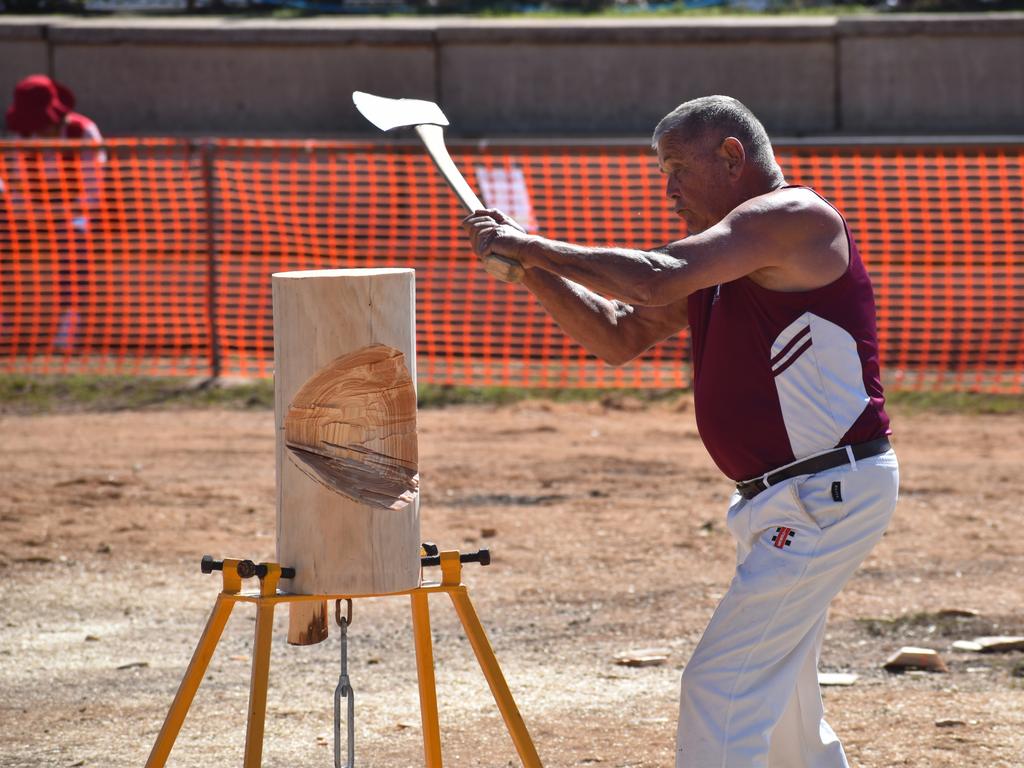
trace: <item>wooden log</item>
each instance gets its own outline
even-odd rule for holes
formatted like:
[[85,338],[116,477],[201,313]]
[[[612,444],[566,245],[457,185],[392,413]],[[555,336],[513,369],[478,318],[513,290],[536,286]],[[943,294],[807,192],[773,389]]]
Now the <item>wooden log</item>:
[[[353,269],[278,273],[272,276],[275,350],[275,423],[277,431],[277,560],[297,570],[288,587],[291,592],[328,596],[388,594],[414,588],[419,584],[419,502],[415,428],[415,317],[414,272],[410,269]],[[290,603],[289,642],[301,645],[325,639],[328,616],[319,600]]]

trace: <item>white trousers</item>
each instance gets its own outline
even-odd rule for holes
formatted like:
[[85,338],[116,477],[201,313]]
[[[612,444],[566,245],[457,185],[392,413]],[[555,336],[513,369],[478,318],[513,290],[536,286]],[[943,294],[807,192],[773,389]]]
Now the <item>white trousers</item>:
[[815,475],[797,477],[769,488],[749,501],[735,494],[728,515],[728,526],[737,541],[737,569],[728,591],[720,603],[682,675],[676,768],[847,768],[848,764],[839,739],[825,721],[817,677],[817,667],[829,603],[880,539],[894,511],[898,490],[898,463],[891,451]]

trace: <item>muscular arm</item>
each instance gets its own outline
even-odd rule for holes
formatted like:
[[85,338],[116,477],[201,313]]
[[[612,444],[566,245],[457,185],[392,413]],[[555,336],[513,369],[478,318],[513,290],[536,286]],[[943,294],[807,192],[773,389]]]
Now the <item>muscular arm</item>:
[[635,307],[620,301],[607,299],[576,283],[541,269],[527,269],[522,282],[535,296],[564,332],[597,357],[612,365],[622,365],[643,352],[654,344],[678,332],[687,324],[686,300],[662,307]]
[[654,251],[620,248],[589,247],[527,235],[490,221],[487,213],[467,219],[466,224],[479,254],[494,253],[520,260],[524,267],[546,271],[633,305],[656,307],[682,302],[692,291],[748,276],[756,282],[773,290],[796,291],[820,287],[842,274],[847,262],[844,230],[839,215],[806,190],[785,190],[756,197],[743,203],[710,229]]

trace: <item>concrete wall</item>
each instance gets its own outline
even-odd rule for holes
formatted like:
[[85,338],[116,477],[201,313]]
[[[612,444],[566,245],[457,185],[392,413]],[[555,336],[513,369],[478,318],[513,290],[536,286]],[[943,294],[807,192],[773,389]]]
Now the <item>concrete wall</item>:
[[671,20],[517,20],[336,18],[275,21],[232,19],[62,19],[54,17],[0,18],[0,93],[6,102],[16,79],[35,71],[48,72],[76,90],[81,110],[95,119],[106,135],[372,136],[376,133],[351,107],[351,90],[438,100],[452,122],[451,135],[467,137],[647,136],[660,116],[688,97],[726,92],[748,103],[774,135],[1024,133],[1024,14],[991,14],[982,16],[748,17]]
[[845,19],[838,22],[839,88],[842,98],[838,123],[845,131],[869,133],[1024,133],[1024,14],[997,14],[964,17]]
[[48,48],[45,37],[46,27],[41,23],[28,19],[0,19],[0,106],[5,114],[15,85],[25,75],[40,72],[48,72],[50,68],[48,56]]
[[204,134],[252,136],[325,135],[366,130],[366,123],[352,108],[351,93],[355,89],[433,98],[435,83],[435,52],[430,28],[366,28],[288,23],[191,20],[164,22],[133,22],[99,25],[92,22],[68,22],[50,28],[54,75],[75,89],[83,111],[95,120],[106,134]]
[[661,117],[685,99],[710,93],[728,93],[746,102],[774,132],[801,133],[830,131],[833,125],[835,52],[829,22],[816,19],[785,24],[731,19],[702,24],[654,22],[619,25],[589,23],[576,26],[537,24],[454,26],[437,30],[441,91],[451,119],[469,134],[648,135]]

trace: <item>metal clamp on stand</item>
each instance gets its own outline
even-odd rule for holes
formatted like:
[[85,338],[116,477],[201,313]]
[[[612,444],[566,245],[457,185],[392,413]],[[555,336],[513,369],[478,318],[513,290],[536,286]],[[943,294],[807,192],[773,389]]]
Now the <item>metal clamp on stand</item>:
[[[238,575],[243,579],[252,577],[265,578],[270,570],[267,563],[256,564],[251,560],[235,561]],[[210,555],[203,555],[201,562],[201,570],[204,574],[208,574],[215,570],[223,572],[225,563],[230,561],[217,561]],[[296,569],[289,567],[280,567],[280,578],[294,578]]]
[[[489,565],[491,561],[489,550],[485,548],[473,553],[459,554],[459,562],[463,563],[476,562],[483,566]],[[421,563],[424,567],[441,565],[441,555],[436,546],[430,543],[426,543],[422,546],[428,555],[421,557]]]
[[242,560],[226,558],[218,562],[210,555],[204,555],[201,560],[201,570],[205,575],[217,571],[223,571],[223,592],[227,594],[238,594],[241,590],[241,580],[257,576],[260,581],[260,596],[269,597],[276,595],[278,582],[281,578],[290,579],[295,577],[295,569],[291,567],[282,567],[275,563],[256,563],[248,559]]
[[425,554],[420,558],[422,567],[440,566],[442,570],[442,578],[440,584],[444,586],[458,586],[461,582],[461,567],[462,563],[476,562],[483,566],[489,565],[491,561],[489,549],[484,548],[472,553],[461,554],[457,551],[446,551],[440,552],[435,544],[426,541],[422,546],[422,550]]

